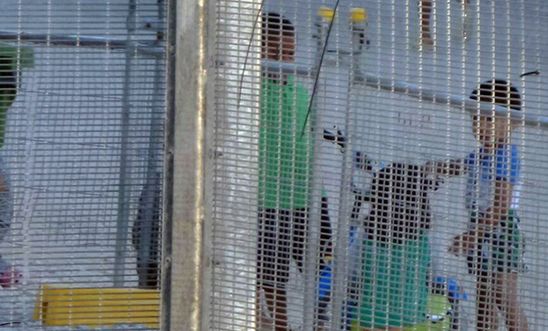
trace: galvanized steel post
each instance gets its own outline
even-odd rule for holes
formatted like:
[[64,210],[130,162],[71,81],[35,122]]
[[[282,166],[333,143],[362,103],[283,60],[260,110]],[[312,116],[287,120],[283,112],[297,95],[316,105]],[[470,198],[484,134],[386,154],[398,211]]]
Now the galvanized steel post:
[[[121,121],[120,165],[118,192],[117,227],[115,241],[115,248],[114,271],[113,281],[114,287],[123,287],[125,272],[125,258],[127,247],[129,220],[129,205],[130,187],[129,183],[130,179],[127,172],[130,166],[128,159],[128,155],[130,115],[131,108],[130,103],[131,68],[134,55],[131,48],[127,48],[125,56],[125,66],[123,92],[122,98]],[[135,32],[136,10],[136,0],[129,0],[127,24],[127,40],[131,41]]]
[[166,214],[163,232],[164,238],[162,309],[161,330],[193,331],[201,329],[202,310],[203,270],[203,240],[204,158],[206,102],[206,58],[207,0],[173,0],[168,4],[170,25],[168,36],[168,109],[166,140],[166,152],[167,168],[165,185],[167,198],[165,202]]

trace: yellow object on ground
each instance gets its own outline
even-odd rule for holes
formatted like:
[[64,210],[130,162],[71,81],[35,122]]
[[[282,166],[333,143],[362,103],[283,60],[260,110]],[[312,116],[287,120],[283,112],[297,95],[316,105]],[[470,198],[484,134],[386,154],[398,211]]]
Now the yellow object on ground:
[[51,326],[69,326],[74,325],[97,326],[110,326],[118,324],[142,324],[152,328],[159,328],[160,306],[160,294],[158,290],[150,290],[126,288],[67,288],[45,285],[40,288],[34,311],[34,320],[41,320],[44,325]]
[[[446,296],[440,295],[430,295],[428,299],[428,305],[427,309],[429,316],[429,320],[416,325],[404,327],[403,331],[451,331],[451,320],[449,315],[447,314],[450,309],[450,304]],[[351,330],[354,331],[358,331],[371,330],[367,328],[360,328],[357,322],[353,322]]]

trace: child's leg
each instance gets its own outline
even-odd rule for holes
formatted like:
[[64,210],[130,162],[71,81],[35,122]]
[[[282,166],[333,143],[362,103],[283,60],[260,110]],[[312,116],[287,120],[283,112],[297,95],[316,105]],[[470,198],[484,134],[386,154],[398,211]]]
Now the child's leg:
[[518,280],[518,272],[507,272],[505,273],[498,273],[494,275],[496,281],[495,285],[497,296],[497,304],[499,308],[504,314],[508,331],[528,331],[528,324],[526,316],[521,308],[519,303],[517,286]]
[[420,24],[420,34],[421,40],[423,45],[433,45],[433,39],[431,35],[431,24],[432,4],[432,0],[420,0],[419,6]]
[[287,311],[287,297],[285,287],[289,278],[290,253],[291,239],[291,223],[292,219],[290,211],[269,209],[259,211],[259,226],[257,260],[257,280],[256,303],[256,311],[258,323],[261,324],[264,320],[264,316],[261,316],[260,295],[262,289],[266,299],[266,306],[272,317],[274,326],[276,331],[288,330]]
[[264,291],[267,305],[272,315],[273,320],[276,331],[283,331],[288,330],[287,309],[287,297],[285,288],[278,288],[274,286],[263,286]]
[[496,299],[494,282],[493,277],[491,274],[480,273],[477,278],[476,289],[476,308],[477,330],[480,331],[494,331],[498,330],[497,319]]

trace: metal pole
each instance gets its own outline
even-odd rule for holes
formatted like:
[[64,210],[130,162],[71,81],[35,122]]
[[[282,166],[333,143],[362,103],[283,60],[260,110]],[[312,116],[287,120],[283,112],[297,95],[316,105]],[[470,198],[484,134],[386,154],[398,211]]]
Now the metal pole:
[[[309,202],[310,208],[306,250],[305,253],[305,266],[303,274],[305,280],[304,291],[303,330],[311,330],[316,328],[316,314],[318,286],[317,287],[319,242],[321,227],[321,212],[322,182],[318,177],[322,170],[318,157],[321,151],[320,144],[323,134],[322,130],[316,129],[317,123],[321,123],[321,119],[322,115],[315,98],[312,102],[313,112],[310,117],[310,128],[313,129],[312,133],[307,132],[303,133],[309,136],[313,144],[312,165],[310,183]],[[316,36],[317,40],[316,59],[316,67],[319,66],[322,51],[327,40],[327,32],[334,14],[333,9],[322,7],[318,13],[316,25]],[[327,16],[322,16],[322,10]]]
[[175,88],[176,78],[176,55],[175,51],[177,36],[177,0],[167,0],[167,33],[166,38],[167,42],[166,49],[167,72],[166,79],[166,108],[165,131],[164,139],[165,143],[163,197],[162,249],[161,278],[161,301],[160,330],[165,331],[171,330],[172,310],[172,278],[173,238],[172,229],[174,228],[173,221],[173,202],[174,190],[173,179],[174,175],[175,111],[175,103],[176,92]]
[[174,74],[169,83],[175,83],[175,90],[170,92],[170,104],[168,128],[166,144],[168,159],[173,152],[173,163],[167,165],[168,169],[172,166],[173,181],[169,182],[171,175],[167,177],[166,196],[172,196],[170,209],[165,212],[170,219],[164,228],[164,235],[168,235],[169,246],[164,251],[164,270],[170,273],[163,278],[169,289],[163,290],[162,312],[169,316],[162,316],[162,329],[173,331],[201,331],[203,285],[205,281],[202,276],[206,267],[203,256],[203,220],[205,141],[206,93],[206,61],[207,57],[206,36],[208,17],[208,0],[171,0],[169,17],[171,21],[176,18],[175,35],[171,35],[168,49],[171,53],[171,42],[175,40],[175,58],[170,62],[168,75]]
[[[149,138],[146,156],[145,177],[144,185],[142,190],[149,190],[140,194],[150,194],[154,196],[157,190],[161,190],[160,178],[162,174],[160,164],[161,160],[161,156],[159,152],[162,148],[164,143],[164,137],[160,135],[158,130],[163,126],[164,117],[156,113],[156,110],[161,108],[163,103],[162,84],[162,78],[165,72],[163,69],[164,59],[159,57],[154,57],[154,71],[151,89],[152,93],[151,108],[151,115],[149,127]],[[157,47],[162,47],[165,35],[162,24],[165,23],[165,4],[164,0],[157,0],[159,29],[156,35],[157,37],[155,43]],[[158,241],[152,239],[152,242],[160,242],[160,233],[155,232],[156,226],[161,224],[151,224],[140,229],[143,238],[153,238],[154,235]],[[159,244],[158,247],[150,247],[151,243],[147,241],[138,248],[139,254],[145,261],[149,260],[153,249],[158,254],[158,249],[162,249]],[[163,218],[158,219],[154,218],[145,221],[152,222],[161,222]],[[155,212],[151,210],[150,213]]]
[[153,43],[150,44],[134,42],[130,40],[113,39],[100,36],[86,35],[45,34],[41,33],[32,33],[9,31],[2,30],[0,33],[0,40],[19,42],[25,42],[35,44],[53,46],[87,47],[92,48],[97,48],[113,50],[124,50],[131,49],[143,55],[152,56],[165,56],[164,48],[159,47],[153,47]]
[[[117,220],[114,267],[114,275],[113,279],[114,287],[123,287],[124,283],[126,254],[128,241],[129,217],[129,207],[130,187],[128,151],[129,143],[130,114],[131,110],[130,101],[130,93],[131,71],[134,53],[130,48],[126,52],[123,94],[122,98],[121,123],[120,162]],[[127,27],[128,31],[127,39],[129,43],[132,39],[135,31],[136,9],[136,0],[129,0]]]
[[366,10],[358,7],[351,10],[350,22],[349,26],[352,33],[352,50],[349,61],[346,104],[345,121],[345,129],[347,133],[347,139],[345,145],[345,150],[342,167],[341,178],[342,188],[339,199],[340,202],[336,245],[334,255],[332,308],[333,324],[332,326],[334,330],[342,330],[346,325],[346,317],[345,303],[347,299],[349,279],[349,258],[356,258],[348,256],[348,242],[350,226],[357,226],[351,223],[352,208],[350,202],[353,202],[352,183],[352,179],[354,175],[353,146],[353,138],[356,128],[357,121],[351,99],[355,73],[360,71],[360,62],[366,42]]
[[346,290],[348,282],[348,266],[347,262],[348,240],[350,225],[351,208],[349,204],[351,199],[351,179],[353,175],[352,163],[352,132],[351,127],[355,122],[350,105],[350,87],[351,83],[349,79],[348,84],[349,88],[347,98],[347,107],[345,122],[345,128],[348,133],[345,147],[348,152],[343,154],[344,156],[340,178],[342,190],[339,195],[339,205],[337,229],[337,236],[334,254],[333,282],[332,287],[332,307],[333,324],[332,326],[334,330],[342,330],[341,325],[341,317],[343,313],[343,305],[347,292]]

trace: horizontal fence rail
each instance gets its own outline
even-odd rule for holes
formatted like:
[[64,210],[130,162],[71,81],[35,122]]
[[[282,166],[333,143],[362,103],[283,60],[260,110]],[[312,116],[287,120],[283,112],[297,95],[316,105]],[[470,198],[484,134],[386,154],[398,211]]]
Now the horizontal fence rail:
[[101,48],[111,50],[125,50],[129,51],[134,50],[144,55],[153,56],[165,56],[165,49],[156,46],[153,42],[147,45],[141,42],[133,42],[121,39],[113,39],[101,36],[83,35],[49,34],[9,31],[0,31],[0,40],[6,41],[25,42],[31,44],[36,44],[50,46],[80,47]]
[[[451,95],[441,91],[436,91],[403,81],[375,76],[361,71],[352,74],[354,79],[354,84],[361,84],[369,87],[383,90],[389,92],[397,93],[426,102],[442,105],[448,105],[453,106],[455,110],[463,109],[472,114],[478,114],[493,115],[501,117],[507,117],[512,120],[521,121],[527,125],[548,128],[548,116],[538,116],[526,114],[522,112],[513,110],[497,105],[488,105],[474,101],[464,97]],[[262,67],[266,72],[290,74],[293,74],[305,77],[317,77],[318,71],[316,68],[281,62],[262,60]]]

